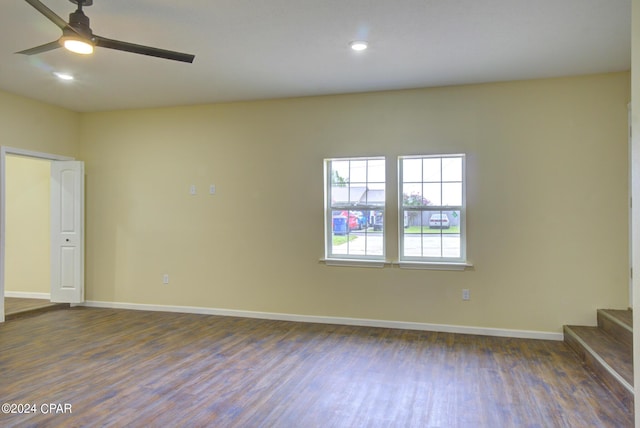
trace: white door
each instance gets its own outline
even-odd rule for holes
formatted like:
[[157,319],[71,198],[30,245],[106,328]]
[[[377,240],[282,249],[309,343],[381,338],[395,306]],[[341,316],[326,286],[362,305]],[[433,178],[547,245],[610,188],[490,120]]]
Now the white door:
[[51,165],[51,301],[65,303],[79,303],[84,301],[84,163],[80,161],[53,161]]

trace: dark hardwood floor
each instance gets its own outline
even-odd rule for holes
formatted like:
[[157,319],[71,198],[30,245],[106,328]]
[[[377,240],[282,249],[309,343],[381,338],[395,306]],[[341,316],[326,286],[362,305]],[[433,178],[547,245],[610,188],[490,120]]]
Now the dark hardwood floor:
[[51,304],[50,300],[39,299],[25,298],[5,297],[5,314],[11,314],[22,311],[27,310],[37,309]]
[[[75,307],[10,321],[0,325],[0,395],[2,403],[35,404],[36,414],[0,414],[0,426],[231,427],[633,427],[633,416],[583,367],[575,354],[562,342],[489,337],[363,327],[313,324],[186,314],[145,312]],[[71,406],[71,413],[43,414],[42,407],[49,412],[49,403]]]
[[17,318],[34,315],[53,310],[57,310],[70,307],[70,304],[54,303],[48,300],[27,298],[4,297],[5,320],[11,320]]

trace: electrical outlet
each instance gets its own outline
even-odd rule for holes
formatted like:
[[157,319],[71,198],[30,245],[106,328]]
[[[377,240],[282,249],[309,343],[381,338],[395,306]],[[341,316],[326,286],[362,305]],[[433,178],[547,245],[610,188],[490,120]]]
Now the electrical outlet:
[[163,284],[169,284],[169,276],[168,274],[164,274],[163,277]]
[[462,292],[462,300],[466,301],[470,300],[470,290],[468,289],[463,289]]

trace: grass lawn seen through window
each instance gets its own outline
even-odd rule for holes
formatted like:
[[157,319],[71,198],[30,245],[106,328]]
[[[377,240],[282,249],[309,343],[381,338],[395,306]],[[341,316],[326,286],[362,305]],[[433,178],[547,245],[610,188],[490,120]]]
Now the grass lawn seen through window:
[[333,245],[335,246],[344,244],[349,241],[353,240],[357,238],[357,236],[353,235],[333,235]]

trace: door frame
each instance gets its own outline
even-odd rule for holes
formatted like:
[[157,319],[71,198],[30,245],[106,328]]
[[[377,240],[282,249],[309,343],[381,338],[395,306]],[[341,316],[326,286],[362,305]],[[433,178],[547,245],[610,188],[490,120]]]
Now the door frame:
[[66,161],[75,160],[75,158],[71,157],[21,149],[5,146],[0,146],[0,297],[0,323],[5,321],[4,301],[5,285],[5,257],[6,253],[5,246],[6,206],[6,156],[11,155],[53,161]]
[[[631,102],[627,104],[628,113],[628,195],[629,202],[628,209],[628,233],[629,241],[628,245],[629,259],[629,275],[628,308],[633,308],[634,297],[634,286],[633,273],[634,261],[633,257],[634,251],[633,233],[634,227],[633,195],[634,187],[633,183],[634,165],[633,159],[634,151],[632,133],[632,115]],[[634,226],[638,228],[638,223]]]

